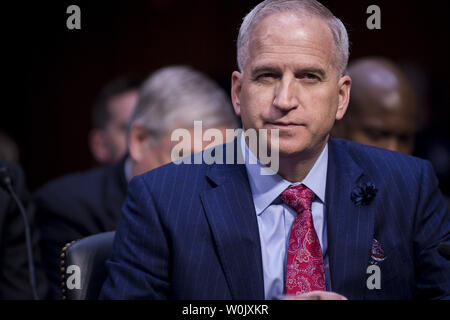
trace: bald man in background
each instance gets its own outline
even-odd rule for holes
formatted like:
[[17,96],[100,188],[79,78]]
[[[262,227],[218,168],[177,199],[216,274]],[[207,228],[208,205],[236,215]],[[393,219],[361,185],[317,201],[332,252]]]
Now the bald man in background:
[[348,73],[352,79],[352,87],[350,103],[346,114],[342,120],[336,122],[332,132],[333,136],[350,140],[360,143],[409,154],[413,152],[414,138],[418,128],[418,107],[417,98],[412,87],[405,74],[392,62],[386,59],[378,57],[371,57],[357,60],[350,64],[348,68]]

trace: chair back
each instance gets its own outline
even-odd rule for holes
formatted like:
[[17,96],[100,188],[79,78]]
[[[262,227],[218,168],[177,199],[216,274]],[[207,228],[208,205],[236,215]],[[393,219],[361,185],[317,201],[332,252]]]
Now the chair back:
[[62,300],[96,300],[98,297],[103,284],[106,278],[106,268],[105,263],[109,256],[111,251],[115,233],[115,231],[101,233],[86,237],[69,243],[62,249],[61,258]]

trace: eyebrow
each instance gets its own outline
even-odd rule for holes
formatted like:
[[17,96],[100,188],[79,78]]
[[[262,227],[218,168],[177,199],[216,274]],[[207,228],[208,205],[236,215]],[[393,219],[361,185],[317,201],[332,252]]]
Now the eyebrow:
[[[302,68],[296,68],[294,74],[301,74],[310,73],[317,74],[323,78],[326,78],[326,72],[322,68],[312,67],[306,67]],[[273,73],[281,72],[279,68],[274,66],[257,66],[251,70],[251,74],[254,75],[268,72]]]
[[279,72],[279,68],[271,66],[257,66],[251,70],[251,74],[256,74],[270,72]]
[[307,68],[302,68],[295,72],[295,74],[300,73],[311,73],[320,75],[322,78],[326,78],[326,72],[322,68],[310,67],[305,67]]

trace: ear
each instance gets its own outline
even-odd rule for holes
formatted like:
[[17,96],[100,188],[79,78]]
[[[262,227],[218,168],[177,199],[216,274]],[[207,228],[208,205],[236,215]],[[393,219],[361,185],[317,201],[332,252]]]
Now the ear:
[[97,162],[101,163],[105,163],[110,160],[109,159],[109,154],[108,149],[106,145],[106,141],[105,136],[103,130],[99,129],[93,129],[89,134],[89,144],[90,150],[93,156]]
[[129,134],[128,140],[128,144],[129,148],[128,147],[130,157],[136,162],[141,162],[146,155],[150,146],[149,136],[148,132],[142,125],[138,124],[134,124],[131,128]]
[[341,120],[343,117],[347,109],[349,102],[350,98],[351,80],[350,76],[346,75],[343,75],[338,82],[339,98],[338,106],[336,114],[336,120]]
[[235,71],[232,73],[232,77],[231,96],[232,102],[236,115],[239,116],[241,115],[240,101],[240,97],[242,85],[242,75],[239,71]]

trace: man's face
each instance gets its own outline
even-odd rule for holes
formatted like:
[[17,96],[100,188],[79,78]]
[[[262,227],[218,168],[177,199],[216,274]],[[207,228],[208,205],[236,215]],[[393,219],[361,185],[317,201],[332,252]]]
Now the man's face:
[[341,119],[347,107],[351,81],[348,76],[340,77],[336,68],[334,39],[325,21],[315,17],[298,17],[289,13],[277,13],[266,17],[254,28],[250,37],[249,52],[242,74],[234,71],[232,78],[232,98],[235,111],[241,118],[244,129],[279,129],[279,144],[281,157],[316,155],[321,151],[327,140],[335,119]]
[[390,108],[384,108],[374,104],[370,100],[366,100],[366,107],[360,109],[357,113],[347,115],[346,123],[348,132],[347,139],[360,143],[374,146],[394,151],[410,154],[413,152],[414,138],[417,129],[416,122],[415,108],[408,105],[402,105],[401,103]]
[[[132,174],[134,176],[141,174],[181,158],[181,156],[175,155],[175,158],[172,158],[172,152],[178,144],[178,150],[191,150],[190,154],[185,154],[184,156],[199,152],[208,147],[209,148],[219,144],[230,142],[231,141],[216,141],[214,138],[213,141],[206,141],[202,135],[196,135],[193,128],[185,128],[188,133],[186,139],[176,140],[172,138],[172,131],[168,132],[164,135],[155,140],[153,140],[144,127],[140,125],[134,125],[131,129],[129,140]],[[226,131],[230,126],[221,125],[214,128],[220,131],[222,137],[226,137]]]
[[137,102],[138,94],[138,90],[131,90],[113,97],[109,102],[109,120],[104,130],[104,134],[105,146],[108,150],[108,154],[109,162],[113,162],[117,161],[125,154],[127,145],[126,142],[126,135],[127,127],[133,112],[135,106]]

